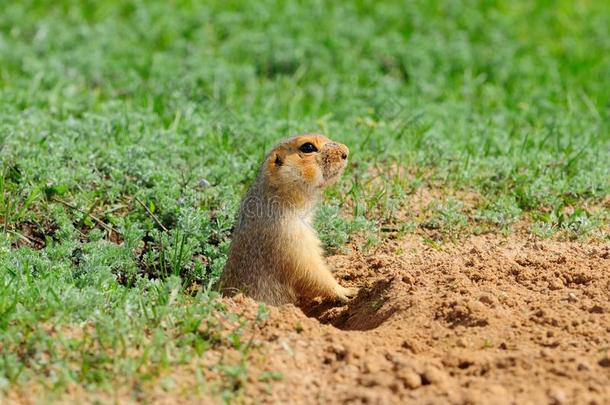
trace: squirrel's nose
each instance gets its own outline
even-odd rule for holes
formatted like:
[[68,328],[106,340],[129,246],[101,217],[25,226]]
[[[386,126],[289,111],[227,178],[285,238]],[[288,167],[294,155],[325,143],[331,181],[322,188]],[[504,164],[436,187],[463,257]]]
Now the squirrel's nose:
[[348,147],[342,144],[334,142],[331,142],[325,145],[334,149],[332,153],[336,153],[336,156],[340,154],[342,160],[346,160],[349,154],[349,150]]

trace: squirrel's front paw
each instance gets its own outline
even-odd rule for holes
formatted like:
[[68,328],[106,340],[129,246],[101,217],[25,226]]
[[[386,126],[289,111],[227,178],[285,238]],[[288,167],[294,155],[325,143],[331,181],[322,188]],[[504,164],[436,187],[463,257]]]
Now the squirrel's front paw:
[[344,288],[345,292],[345,295],[350,298],[352,298],[356,296],[358,294],[359,290],[359,289],[355,287],[351,287],[349,288]]
[[342,287],[341,291],[338,294],[337,298],[341,303],[345,303],[347,302],[358,294],[359,289],[354,287],[346,288]]

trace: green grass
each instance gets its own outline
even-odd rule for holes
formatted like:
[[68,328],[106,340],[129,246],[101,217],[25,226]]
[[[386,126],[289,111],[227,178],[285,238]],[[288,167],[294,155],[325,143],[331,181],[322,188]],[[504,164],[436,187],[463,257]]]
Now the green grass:
[[[602,1],[464,1],[366,2],[298,4],[290,2],[214,2],[22,1],[0,0],[0,334],[0,393],[34,384],[57,396],[74,383],[93,392],[126,383],[136,399],[140,382],[154,380],[212,348],[236,345],[245,356],[244,345],[238,344],[240,328],[228,330],[213,319],[225,313],[209,288],[223,267],[237,205],[266,150],[281,137],[316,130],[349,145],[352,162],[341,183],[328,192],[318,222],[323,241],[330,249],[341,249],[355,232],[365,234],[362,250],[383,240],[387,228],[402,232],[433,232],[440,241],[478,232],[513,232],[513,224],[524,220],[533,236],[609,240],[610,139],[610,4]],[[225,377],[216,392],[228,400],[239,397],[246,365],[239,362],[216,368]],[[421,190],[432,190],[435,198],[418,213],[410,208]]]

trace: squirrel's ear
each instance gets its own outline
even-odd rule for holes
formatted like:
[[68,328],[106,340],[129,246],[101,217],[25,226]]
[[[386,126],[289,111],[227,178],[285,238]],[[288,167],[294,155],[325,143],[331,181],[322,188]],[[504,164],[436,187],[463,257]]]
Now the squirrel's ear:
[[275,166],[279,167],[283,165],[284,162],[282,157],[279,152],[273,152],[275,153],[271,156],[271,160]]
[[267,166],[269,171],[274,172],[280,168],[284,163],[284,158],[280,152],[281,151],[275,151],[271,152],[267,161]]

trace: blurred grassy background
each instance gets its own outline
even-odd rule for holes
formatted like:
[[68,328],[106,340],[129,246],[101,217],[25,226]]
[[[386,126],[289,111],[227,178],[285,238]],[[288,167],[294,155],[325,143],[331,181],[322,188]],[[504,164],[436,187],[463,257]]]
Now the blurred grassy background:
[[[608,240],[610,173],[610,3],[601,1],[446,1],[378,2],[122,1],[0,1],[0,283],[0,353],[0,391],[50,375],[44,387],[59,392],[75,382],[96,390],[124,380],[133,384],[201,353],[216,341],[196,330],[219,310],[206,288],[223,267],[236,207],[267,149],[280,138],[299,132],[323,132],[351,147],[351,164],[341,184],[329,191],[318,223],[326,246],[340,251],[354,233],[365,234],[366,244],[353,247],[362,250],[385,239],[384,229],[418,233],[440,242],[479,232],[516,232],[515,223],[532,236]],[[93,326],[80,336],[64,340],[46,332],[44,325],[64,325],[69,329],[84,322]],[[245,371],[239,368],[221,371],[234,381],[218,388],[228,398],[239,393],[238,381]],[[242,350],[237,329],[224,334],[216,324],[207,327]],[[433,197],[421,210],[411,208],[423,190]],[[137,345],[151,346],[150,354],[124,354]],[[153,354],[168,346],[171,360]],[[197,295],[184,293],[194,285],[202,287]]]

